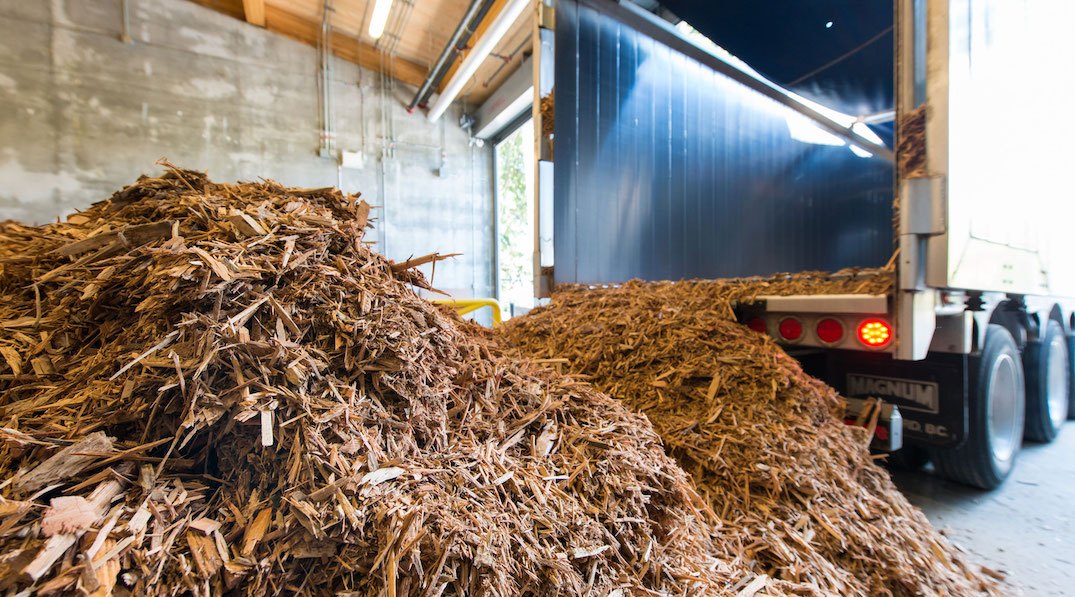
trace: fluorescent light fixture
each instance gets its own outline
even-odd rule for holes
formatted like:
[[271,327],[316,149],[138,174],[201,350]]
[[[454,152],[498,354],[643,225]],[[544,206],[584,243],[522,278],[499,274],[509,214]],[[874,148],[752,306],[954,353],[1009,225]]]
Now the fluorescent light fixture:
[[427,117],[430,122],[435,122],[444,113],[485,59],[502,39],[524,10],[531,6],[531,0],[511,0],[496,17],[486,32],[470,51],[433,105],[430,109]]
[[843,139],[819,126],[816,122],[805,116],[789,109],[785,114],[785,120],[791,138],[804,143],[821,145],[842,146],[846,144]]
[[502,129],[531,108],[533,100],[533,86],[530,86],[506,107],[494,116],[494,118],[487,123],[479,123],[482,127],[473,135],[480,139],[490,139],[497,133],[501,132]]
[[[813,120],[796,112],[789,111],[785,116],[790,136],[800,142],[823,145],[840,146],[847,145],[853,154],[862,158],[868,158],[875,155],[853,143],[850,143],[821,127]],[[858,137],[883,147],[884,142],[865,122],[802,97],[789,91],[787,94],[803,104],[808,106],[833,121],[844,127],[848,128]]]
[[373,39],[379,39],[383,34],[392,6],[392,0],[376,0],[372,13],[368,30],[369,36]]
[[[879,145],[884,145],[884,141],[871,129],[864,122],[855,122],[851,127],[853,132],[863,138]],[[872,157],[873,154],[851,143],[850,150],[858,156],[865,158]]]

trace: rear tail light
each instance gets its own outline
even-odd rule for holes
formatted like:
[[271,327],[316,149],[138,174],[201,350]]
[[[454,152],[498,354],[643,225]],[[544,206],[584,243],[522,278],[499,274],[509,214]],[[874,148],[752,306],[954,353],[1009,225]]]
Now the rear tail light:
[[792,342],[797,341],[803,336],[803,327],[801,321],[793,317],[786,317],[779,322],[778,329],[780,337],[786,341]]
[[824,318],[817,322],[816,331],[817,336],[823,343],[830,344],[834,344],[840,341],[844,335],[844,326],[839,320],[832,318]]
[[767,328],[766,323],[764,319],[759,317],[751,319],[746,323],[747,327],[756,332],[764,334],[767,332]]
[[892,340],[892,328],[887,322],[881,319],[867,319],[860,324],[858,328],[858,337],[861,342],[867,346],[877,348],[887,345]]

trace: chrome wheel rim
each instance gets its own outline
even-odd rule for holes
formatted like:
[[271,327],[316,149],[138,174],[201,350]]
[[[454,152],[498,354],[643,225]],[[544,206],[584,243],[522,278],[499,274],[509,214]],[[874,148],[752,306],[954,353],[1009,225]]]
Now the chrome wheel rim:
[[989,377],[990,396],[988,400],[989,410],[989,434],[992,454],[995,460],[1001,463],[1009,462],[1018,447],[1020,423],[1018,409],[1018,377],[1016,373],[1016,363],[1010,354],[1002,354],[994,361]]
[[1068,379],[1066,341],[1061,337],[1055,336],[1048,346],[1047,364],[1048,368],[1046,382],[1048,415],[1054,429],[1061,427],[1068,415]]

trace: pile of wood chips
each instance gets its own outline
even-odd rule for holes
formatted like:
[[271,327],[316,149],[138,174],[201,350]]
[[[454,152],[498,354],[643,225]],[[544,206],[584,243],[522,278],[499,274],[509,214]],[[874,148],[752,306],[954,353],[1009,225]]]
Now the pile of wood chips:
[[814,273],[761,279],[647,283],[634,281],[612,288],[568,287],[555,294],[551,305],[510,321],[497,335],[503,345],[546,363],[557,363],[648,417],[662,437],[669,453],[686,469],[719,518],[721,559],[745,564],[760,574],[813,587],[829,595],[970,595],[995,591],[989,580],[963,562],[959,553],[893,485],[887,472],[870,460],[866,430],[844,425],[842,401],[830,387],[809,376],[770,339],[733,321],[732,304],[766,294],[879,293],[890,289],[894,275],[884,270],[828,275]]
[[[728,510],[714,514],[668,455],[648,421],[588,385],[496,352],[487,339],[469,332],[455,315],[417,297],[413,286],[429,287],[414,267],[437,256],[393,263],[363,245],[369,205],[330,189],[289,189],[272,182],[215,185],[199,173],[171,168],[163,177],[144,178],[65,222],[38,227],[0,223],[0,589],[6,592],[165,595],[194,594],[496,595],[813,594],[813,588],[764,576],[748,560],[772,551],[784,578],[817,579],[817,587],[861,586],[852,576],[878,560],[922,568],[906,580],[924,582],[949,569],[950,587],[958,588],[947,549],[909,508],[902,523],[891,518],[892,499],[873,497],[888,487],[856,448],[830,447],[850,460],[818,479],[815,490],[785,476],[807,444],[761,460]],[[866,553],[861,544],[889,534],[917,546],[930,541],[943,562],[894,560],[888,552]],[[833,546],[833,532],[863,564],[840,569],[775,538]],[[789,520],[782,504],[770,503],[757,485],[794,488],[813,517]],[[723,450],[698,446],[716,460],[749,456],[730,435]],[[757,529],[757,544],[721,544],[745,539],[728,531],[744,521]],[[828,484],[844,478],[849,492],[836,502]],[[849,476],[861,469],[881,488],[865,488]],[[848,527],[837,516],[878,522],[877,528]],[[757,506],[752,523],[736,513],[748,502]],[[654,382],[681,384],[689,379],[675,372]],[[803,423],[794,417],[767,432]],[[805,406],[815,425],[826,419]],[[753,368],[763,376],[769,364],[760,360]],[[804,434],[790,428],[788,443]]]

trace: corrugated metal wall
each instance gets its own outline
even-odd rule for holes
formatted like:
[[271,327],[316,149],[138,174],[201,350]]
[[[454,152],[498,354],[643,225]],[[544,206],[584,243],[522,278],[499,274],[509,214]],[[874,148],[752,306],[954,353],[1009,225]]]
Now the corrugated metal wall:
[[788,119],[791,110],[625,26],[586,4],[563,0],[557,3],[556,66],[554,257],[556,282],[609,283],[635,278],[651,279],[710,278],[885,264],[892,252],[892,167],[882,159],[856,157],[847,147],[812,144],[790,138]]

